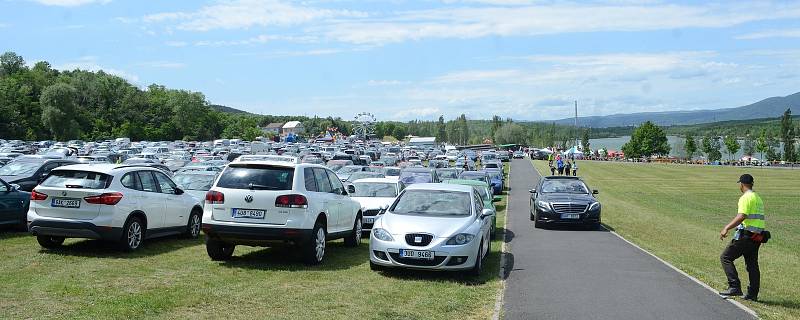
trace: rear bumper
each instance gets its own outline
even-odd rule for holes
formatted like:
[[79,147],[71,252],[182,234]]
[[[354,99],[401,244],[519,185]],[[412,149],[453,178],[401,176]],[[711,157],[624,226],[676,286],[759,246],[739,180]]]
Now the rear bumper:
[[260,227],[236,226],[208,223],[202,223],[202,230],[209,238],[223,241],[228,243],[258,246],[267,246],[284,242],[291,242],[300,243],[309,241],[311,239],[313,230],[309,229],[280,228]]
[[35,220],[29,224],[29,230],[32,235],[37,236],[41,235],[46,236],[50,236],[70,238],[85,238],[90,239],[119,240],[122,236],[122,229],[110,227],[100,226],[87,222],[73,222],[59,221]]

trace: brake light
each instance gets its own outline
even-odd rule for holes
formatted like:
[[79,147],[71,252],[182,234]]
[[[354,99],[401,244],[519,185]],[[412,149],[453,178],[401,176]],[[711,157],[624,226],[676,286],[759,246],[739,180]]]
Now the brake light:
[[49,197],[47,195],[39,192],[35,190],[34,189],[31,193],[31,197],[30,200],[35,201],[40,201],[45,200]]
[[292,208],[307,208],[307,200],[305,196],[297,194],[292,195],[282,195],[277,197],[275,203],[275,207]]
[[94,196],[84,197],[84,199],[87,203],[94,204],[111,205],[115,205],[122,200],[124,194],[117,192],[111,193],[104,193],[100,195]]
[[206,196],[205,200],[207,204],[223,204],[224,202],[224,194],[220,192],[216,191],[208,191],[206,195]]

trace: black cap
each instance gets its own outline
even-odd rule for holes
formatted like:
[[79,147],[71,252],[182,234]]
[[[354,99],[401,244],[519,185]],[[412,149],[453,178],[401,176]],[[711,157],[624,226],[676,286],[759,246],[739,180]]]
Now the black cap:
[[745,174],[741,175],[738,181],[738,183],[748,184],[749,185],[753,185],[754,183],[754,178],[749,174]]

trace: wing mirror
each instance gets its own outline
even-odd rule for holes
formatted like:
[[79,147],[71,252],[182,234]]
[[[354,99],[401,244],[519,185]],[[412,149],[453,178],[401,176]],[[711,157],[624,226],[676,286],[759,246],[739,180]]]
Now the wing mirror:
[[481,219],[484,219],[493,215],[494,213],[494,211],[490,209],[483,209],[483,210],[480,216]]
[[533,194],[537,193],[537,190],[535,189],[531,189],[530,188],[529,193]]
[[599,194],[599,191],[595,189],[595,190],[592,191],[592,194],[595,195]]
[[174,194],[179,195],[181,195],[185,193],[185,191],[183,189],[179,188],[175,188],[174,193]]
[[10,184],[9,192],[15,191],[19,191],[21,188],[21,186],[17,184]]
[[355,186],[351,184],[347,186],[347,192],[350,193],[355,193],[356,191],[356,190]]

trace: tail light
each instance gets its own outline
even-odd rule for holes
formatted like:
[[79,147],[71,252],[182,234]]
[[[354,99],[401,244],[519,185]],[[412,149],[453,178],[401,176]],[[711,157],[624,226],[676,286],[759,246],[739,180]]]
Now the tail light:
[[31,193],[31,197],[30,200],[35,201],[39,201],[46,200],[48,196],[35,190],[34,189]]
[[111,205],[115,205],[122,200],[124,194],[117,192],[111,193],[104,193],[100,195],[94,196],[85,197],[84,199],[87,203],[94,204]]
[[205,200],[207,204],[223,204],[224,202],[224,194],[220,192],[216,191],[208,191],[206,195],[206,196]]
[[282,195],[277,197],[275,203],[275,207],[292,208],[307,208],[307,200],[305,196],[296,194],[294,195]]

